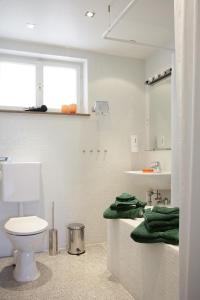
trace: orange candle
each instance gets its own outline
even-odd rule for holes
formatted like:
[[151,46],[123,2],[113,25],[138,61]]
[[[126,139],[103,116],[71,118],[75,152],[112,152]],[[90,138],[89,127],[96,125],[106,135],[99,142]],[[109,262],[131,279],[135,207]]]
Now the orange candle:
[[76,114],[77,110],[77,105],[75,104],[70,104],[69,107],[69,113],[72,114]]
[[61,112],[67,114],[71,113],[70,112],[69,105],[62,105],[61,108]]

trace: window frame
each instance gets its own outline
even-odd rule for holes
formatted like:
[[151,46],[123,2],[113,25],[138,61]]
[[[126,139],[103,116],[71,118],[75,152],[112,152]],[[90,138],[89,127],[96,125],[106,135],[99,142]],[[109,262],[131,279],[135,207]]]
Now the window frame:
[[[3,54],[0,53],[0,62],[10,62],[22,64],[28,64],[36,66],[36,78],[35,83],[36,81],[35,94],[35,106],[41,106],[43,103],[43,66],[49,66],[68,67],[76,70],[77,78],[77,111],[82,112],[86,112],[86,100],[85,98],[87,86],[86,85],[86,78],[84,78],[85,72],[85,61],[78,60],[74,59],[72,61],[66,57],[49,56],[43,57],[21,55]],[[24,110],[26,107],[14,106],[6,106],[0,105],[0,110]],[[53,108],[48,107],[48,112],[59,112],[61,109]]]

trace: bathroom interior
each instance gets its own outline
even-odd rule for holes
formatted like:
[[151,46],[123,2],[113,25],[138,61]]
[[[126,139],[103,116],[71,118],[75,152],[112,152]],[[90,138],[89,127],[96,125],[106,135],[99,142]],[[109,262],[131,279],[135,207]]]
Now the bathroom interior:
[[[84,1],[54,0],[0,0],[0,300],[49,300],[53,299],[64,300],[92,299],[105,300],[198,300],[197,270],[193,272],[194,259],[198,257],[191,247],[196,241],[191,233],[194,226],[191,217],[190,204],[198,210],[198,205],[187,186],[190,171],[182,181],[184,165],[190,170],[189,150],[190,142],[189,131],[185,130],[191,111],[181,107],[185,103],[177,100],[184,98],[184,89],[181,85],[181,68],[178,64],[182,54],[181,31],[186,26],[180,17],[186,1],[162,0],[88,0]],[[179,235],[179,206],[181,211],[182,222]],[[186,195],[192,198],[191,204],[186,203]],[[179,138],[180,132],[185,134],[186,139]],[[194,223],[199,217],[193,212]],[[190,220],[190,226],[186,229],[187,220]],[[185,152],[180,150],[185,145]]]

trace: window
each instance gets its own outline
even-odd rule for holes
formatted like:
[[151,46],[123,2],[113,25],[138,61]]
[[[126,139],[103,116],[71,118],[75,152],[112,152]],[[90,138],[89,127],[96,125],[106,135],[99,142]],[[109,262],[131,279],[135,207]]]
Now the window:
[[83,90],[83,63],[79,62],[72,62],[57,60],[52,60],[28,58],[9,56],[8,57],[2,56],[0,59],[0,109],[12,109],[23,108],[45,104],[48,108],[48,110],[59,110],[63,104],[77,103],[79,111],[84,107],[83,100],[84,91]]
[[77,72],[75,69],[71,68],[52,66],[44,66],[43,71],[43,94],[44,104],[48,106],[46,107],[56,108],[60,108],[62,104],[78,103],[77,102]]
[[17,107],[22,107],[31,106],[35,105],[36,97],[36,68],[34,65],[9,62],[0,62],[0,106]]

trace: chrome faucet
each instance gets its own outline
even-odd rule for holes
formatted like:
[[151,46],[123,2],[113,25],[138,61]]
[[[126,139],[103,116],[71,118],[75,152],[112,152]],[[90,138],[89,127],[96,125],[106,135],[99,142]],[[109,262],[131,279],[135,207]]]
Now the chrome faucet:
[[152,196],[156,195],[156,198],[155,196],[154,201],[158,202],[156,203],[161,203],[162,199],[161,194],[159,191],[160,190],[152,191],[154,190],[150,190],[149,192],[148,190],[148,198],[149,196],[148,201],[148,205],[152,206],[153,202],[152,200]]
[[[166,197],[162,198],[161,192],[158,190],[151,190],[147,192],[148,199],[147,201],[148,205],[152,206],[155,202],[157,206],[161,204],[166,205],[170,205],[170,199]],[[156,195],[155,196],[155,197],[152,196]],[[153,197],[153,201],[152,199]]]
[[154,161],[156,162],[152,162],[150,165],[151,168],[156,172],[161,172],[161,166],[159,161]]

